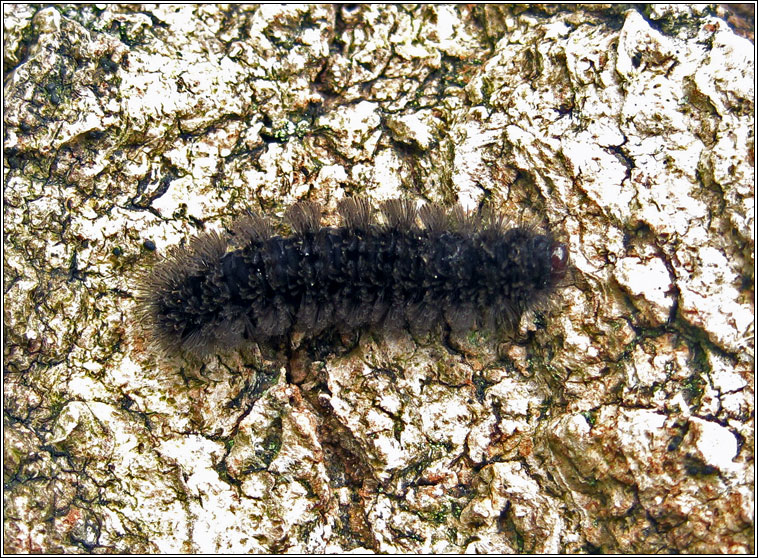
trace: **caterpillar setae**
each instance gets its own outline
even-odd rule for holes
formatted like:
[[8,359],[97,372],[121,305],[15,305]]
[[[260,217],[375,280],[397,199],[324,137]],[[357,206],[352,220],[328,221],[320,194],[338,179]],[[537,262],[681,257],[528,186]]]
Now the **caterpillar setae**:
[[288,209],[284,217],[293,230],[291,236],[278,236],[267,219],[255,213],[237,222],[228,240],[216,233],[206,233],[193,239],[187,247],[172,248],[168,256],[141,279],[137,297],[141,324],[147,328],[158,347],[167,354],[187,353],[202,357],[218,350],[232,349],[246,342],[266,343],[298,333],[310,338],[327,330],[346,331],[372,327],[408,328],[422,332],[445,322],[453,331],[462,332],[475,327],[497,328],[514,326],[524,312],[542,304],[568,271],[569,253],[565,245],[529,226],[506,227],[503,218],[491,211],[465,212],[459,205],[449,210],[430,203],[417,210],[411,200],[391,200],[382,204],[383,223],[375,222],[371,205],[362,198],[347,198],[338,206],[342,226],[322,228],[319,204],[300,201]]

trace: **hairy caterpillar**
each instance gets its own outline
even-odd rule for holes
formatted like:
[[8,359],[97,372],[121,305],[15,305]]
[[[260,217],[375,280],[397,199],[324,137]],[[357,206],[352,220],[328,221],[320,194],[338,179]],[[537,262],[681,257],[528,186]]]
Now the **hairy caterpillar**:
[[297,332],[311,337],[327,330],[348,331],[368,327],[407,327],[421,332],[445,321],[453,331],[465,331],[477,326],[496,328],[516,324],[523,312],[541,304],[568,271],[568,247],[528,227],[506,228],[501,217],[486,211],[467,213],[458,206],[448,211],[432,203],[417,209],[410,200],[392,200],[382,204],[383,223],[374,222],[372,206],[364,199],[347,198],[337,208],[343,223],[338,227],[320,227],[321,208],[313,202],[298,202],[284,214],[294,233],[290,236],[278,236],[265,218],[254,213],[238,222],[229,241],[214,232],[198,236],[186,247],[176,248],[141,281],[138,296],[140,318],[161,350],[170,354],[190,353],[202,357],[218,349],[234,348],[245,342],[265,343]]

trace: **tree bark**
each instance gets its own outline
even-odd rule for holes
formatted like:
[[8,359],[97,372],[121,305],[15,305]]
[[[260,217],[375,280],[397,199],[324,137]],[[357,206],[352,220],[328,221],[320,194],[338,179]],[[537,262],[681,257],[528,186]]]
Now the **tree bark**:
[[[4,552],[480,552],[561,553],[754,552],[754,54],[751,13],[708,6],[495,6],[433,5],[249,6],[5,5],[4,264]],[[134,314],[135,284],[166,250],[205,229],[226,233],[248,209],[275,216],[305,197],[323,204],[326,223],[335,224],[337,202],[351,194],[378,202],[399,196],[474,209],[488,204],[514,222],[549,230],[571,250],[571,273],[544,311],[528,313],[514,332],[357,333],[353,339],[292,340],[288,347],[252,347],[199,362],[157,356]]]

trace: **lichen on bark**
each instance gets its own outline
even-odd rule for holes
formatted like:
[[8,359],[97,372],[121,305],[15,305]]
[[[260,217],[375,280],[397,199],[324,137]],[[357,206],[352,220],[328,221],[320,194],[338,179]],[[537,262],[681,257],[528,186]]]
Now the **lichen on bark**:
[[[148,7],[97,5],[4,5],[4,371],[4,551],[9,552],[571,552],[754,552],[754,100],[754,50],[743,12],[708,6],[584,6],[406,5],[273,6],[163,5]],[[274,215],[305,197],[323,203],[326,222],[334,223],[338,201],[353,194],[379,201],[400,196],[473,208],[489,203],[513,220],[551,229],[572,251],[572,274],[546,311],[524,316],[517,330],[506,336],[483,330],[464,335],[357,332],[352,339],[295,340],[285,349],[254,347],[200,362],[156,359],[134,316],[134,279],[162,253],[202,230],[227,231],[238,216],[251,209]]]

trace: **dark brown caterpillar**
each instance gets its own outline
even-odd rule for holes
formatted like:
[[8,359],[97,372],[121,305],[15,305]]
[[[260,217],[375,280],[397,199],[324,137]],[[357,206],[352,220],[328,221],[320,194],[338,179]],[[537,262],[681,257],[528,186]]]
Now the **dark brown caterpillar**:
[[196,237],[187,248],[176,248],[142,280],[138,297],[141,320],[161,349],[170,354],[190,353],[201,357],[220,349],[234,348],[245,342],[265,343],[297,332],[311,337],[328,329],[350,331],[367,327],[405,327],[423,331],[445,322],[456,332],[478,327],[497,328],[516,324],[524,312],[542,303],[568,271],[568,247],[528,227],[505,228],[502,217],[486,212],[467,213],[458,206],[449,211],[432,204],[417,209],[411,200],[392,200],[382,205],[383,224],[374,222],[370,204],[364,199],[348,198],[339,205],[342,227],[320,227],[320,206],[311,202],[296,203],[284,215],[294,231],[291,236],[277,236],[264,216],[252,215],[238,222],[230,241],[213,232]]

